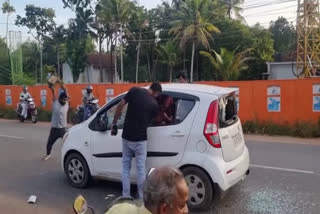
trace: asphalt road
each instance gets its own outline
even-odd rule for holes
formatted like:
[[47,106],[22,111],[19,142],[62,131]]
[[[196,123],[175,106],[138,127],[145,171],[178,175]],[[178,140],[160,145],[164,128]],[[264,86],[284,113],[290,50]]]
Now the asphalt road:
[[[111,199],[105,199],[110,193],[119,197],[122,186],[118,183],[113,183],[106,181],[95,181],[90,188],[81,190],[70,187],[67,182],[62,171],[60,161],[60,154],[61,142],[57,142],[53,150],[53,158],[47,161],[40,160],[45,152],[46,141],[49,133],[49,124],[39,123],[35,125],[28,122],[22,124],[17,121],[0,120],[0,213],[49,214],[66,213],[72,213],[72,201],[79,194],[85,195],[90,205],[96,208],[96,213],[102,213],[110,203]],[[214,209],[203,213],[231,213],[280,214],[288,213],[292,214],[311,213],[320,214],[320,143],[316,145],[303,144],[305,140],[297,140],[293,143],[280,143],[266,139],[264,140],[246,140],[249,148],[251,157],[251,174],[242,182],[230,190],[223,199],[217,202]],[[30,195],[35,195],[39,198],[36,204],[30,204],[26,202]]]

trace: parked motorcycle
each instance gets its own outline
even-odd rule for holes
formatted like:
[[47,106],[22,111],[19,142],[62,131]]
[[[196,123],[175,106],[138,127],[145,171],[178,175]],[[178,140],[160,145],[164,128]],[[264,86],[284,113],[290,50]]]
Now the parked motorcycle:
[[38,119],[38,115],[35,103],[33,98],[28,98],[25,100],[27,103],[27,118],[23,118],[25,117],[22,114],[22,104],[20,103],[17,104],[17,108],[16,111],[18,118],[21,122],[23,122],[27,119],[31,118],[32,123],[37,123]]
[[[84,105],[82,104],[80,105],[78,105],[77,108],[76,112],[73,118],[72,117],[72,122],[73,124],[77,124],[83,122],[84,120]],[[93,99],[89,101],[88,105],[89,105],[87,118],[89,118],[100,108],[99,104],[99,100],[97,99]]]

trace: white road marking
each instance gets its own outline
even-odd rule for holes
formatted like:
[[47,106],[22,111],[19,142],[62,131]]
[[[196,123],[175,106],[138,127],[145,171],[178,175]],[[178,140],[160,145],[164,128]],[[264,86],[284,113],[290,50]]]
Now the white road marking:
[[10,138],[15,139],[24,139],[24,137],[13,136],[5,135],[0,135],[0,137]]
[[276,167],[266,166],[260,165],[250,164],[251,167],[260,168],[266,169],[277,170],[281,171],[294,172],[308,174],[315,174],[315,172],[313,171],[309,171],[294,169],[284,168]]

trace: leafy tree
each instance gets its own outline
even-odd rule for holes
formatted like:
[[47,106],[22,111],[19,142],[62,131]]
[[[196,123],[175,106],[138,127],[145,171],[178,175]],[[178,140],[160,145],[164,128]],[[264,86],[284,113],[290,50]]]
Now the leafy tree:
[[270,24],[269,30],[272,34],[272,37],[274,41],[274,49],[276,53],[276,57],[275,55],[277,61],[281,61],[281,58],[288,55],[291,52],[295,51],[296,45],[296,31],[292,23],[289,23],[286,18],[282,17],[279,17],[276,21],[272,21]]
[[[100,0],[99,4],[101,8],[101,12],[105,14],[106,18],[112,25],[115,30],[115,42],[116,42],[115,46],[117,46],[118,37],[118,33],[120,37],[120,44],[121,66],[121,81],[124,81],[123,60],[123,36],[125,31],[128,34],[130,34],[127,27],[131,11],[134,7],[133,8],[133,3],[128,0]],[[117,70],[117,66],[115,66],[116,71]]]
[[266,62],[274,61],[273,60],[274,51],[273,46],[273,41],[271,33],[258,24],[251,28],[250,29],[251,37],[253,43],[249,46],[253,49],[251,53],[252,58],[248,64],[249,68],[245,71],[240,73],[240,75],[239,79],[244,80],[250,80],[261,79],[262,74],[267,72],[267,67]]
[[89,40],[91,32],[90,28],[90,24],[94,23],[94,11],[91,5],[91,0],[63,0],[64,6],[71,9],[75,12],[76,18],[69,21],[69,27],[66,40],[67,60],[71,68],[73,77],[75,83],[78,79],[79,75],[84,71],[86,64],[86,60],[88,51],[87,44]]
[[241,12],[244,10],[239,6],[244,3],[244,0],[221,0],[224,5],[225,5],[227,17],[228,16],[231,20],[233,14],[235,18],[243,23],[245,23],[245,19],[244,18],[241,14]]
[[209,22],[208,16],[206,17],[201,15],[207,15],[206,10],[209,5],[208,0],[185,0],[187,1],[181,2],[180,9],[177,13],[177,18],[174,22],[174,27],[169,31],[174,34],[176,40],[180,41],[179,46],[184,49],[186,45],[190,41],[192,44],[192,51],[190,75],[190,81],[193,82],[194,64],[196,44],[200,44],[206,48],[210,48],[209,39],[214,40],[211,33],[216,32],[221,32],[218,28]]
[[11,84],[11,72],[9,55],[7,54],[8,50],[7,44],[6,44],[4,39],[0,37],[0,84]]
[[177,46],[174,41],[168,41],[167,43],[158,47],[157,52],[159,56],[160,59],[160,63],[168,65],[169,69],[169,81],[172,82],[172,78],[173,72],[174,67],[178,65],[180,63],[179,54],[178,52],[177,54]]
[[9,18],[10,14],[15,12],[15,11],[14,7],[10,4],[10,0],[6,0],[3,4],[2,6],[2,10],[3,14],[7,14],[6,27],[6,44],[8,44],[8,32]]
[[250,49],[246,50],[238,53],[236,53],[236,50],[230,51],[224,48],[222,48],[220,52],[222,53],[218,53],[212,49],[208,52],[204,51],[201,51],[200,54],[208,58],[213,66],[215,70],[217,76],[219,80],[226,80],[231,81],[238,80],[239,74],[241,72],[248,69],[247,62],[250,58],[248,57],[248,53],[252,50]]
[[[24,26],[28,28],[29,28],[29,33],[33,35],[35,39],[39,42],[40,46],[40,70],[41,74],[40,81],[41,83],[43,81],[42,58],[42,50],[43,39],[48,36],[52,33],[56,25],[54,21],[55,14],[54,10],[50,8],[43,8],[37,7],[33,5],[27,5],[25,9],[25,17],[21,17],[20,15],[17,16],[16,23],[14,23],[18,26]],[[36,35],[33,34],[32,31],[36,31]]]
[[38,72],[39,74],[39,67],[38,67],[40,63],[39,54],[39,49],[37,43],[33,41],[27,41],[22,44],[23,62],[24,73],[28,74],[29,76],[33,76],[37,83],[39,79]]

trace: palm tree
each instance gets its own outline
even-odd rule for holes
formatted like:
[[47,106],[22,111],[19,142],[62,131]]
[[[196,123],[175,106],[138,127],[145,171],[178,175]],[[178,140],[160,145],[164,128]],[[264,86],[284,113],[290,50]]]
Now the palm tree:
[[143,7],[138,7],[135,9],[134,18],[138,26],[139,31],[139,35],[137,48],[137,52],[136,69],[136,83],[138,83],[139,66],[140,56],[141,43],[142,35],[142,30],[149,26],[149,21],[146,16],[146,14]]
[[122,83],[124,81],[123,64],[123,35],[124,31],[127,31],[126,24],[127,26],[132,6],[132,2],[128,0],[101,0],[99,4],[101,7],[101,13],[105,13],[105,16],[109,16],[110,24],[111,22],[115,30],[116,28],[115,35],[115,46],[117,46],[118,34],[119,32],[120,36],[120,43],[121,65],[121,79]]
[[200,51],[200,54],[208,58],[213,66],[216,72],[217,79],[226,80],[238,80],[238,77],[240,72],[248,69],[247,62],[252,57],[248,57],[248,53],[253,49],[248,49],[238,53],[236,53],[236,49],[232,51],[228,51],[227,49],[223,48],[221,48],[221,52],[220,54],[213,50],[214,49],[209,50],[209,52],[204,51]]
[[169,41],[164,45],[160,45],[156,50],[157,53],[159,57],[159,61],[160,63],[168,65],[169,71],[169,81],[172,82],[172,76],[174,67],[180,64],[179,54],[177,52],[177,46],[175,42],[173,41]]
[[173,21],[173,26],[169,32],[175,34],[175,39],[180,41],[179,45],[181,49],[184,48],[188,42],[192,42],[192,52],[190,78],[191,83],[193,79],[194,59],[196,44],[201,44],[204,48],[209,48],[209,39],[213,40],[211,32],[221,32],[218,28],[209,22],[209,17],[210,16],[206,17],[208,14],[206,10],[209,5],[209,0],[188,0],[181,2],[180,9],[177,13],[177,20]]
[[9,18],[10,14],[15,12],[15,11],[14,7],[10,5],[10,0],[6,0],[3,4],[2,6],[2,10],[3,14],[7,14],[6,30],[6,42],[7,46],[9,46],[8,43],[8,32]]
[[236,19],[244,23],[246,22],[244,18],[241,14],[241,13],[243,10],[239,5],[244,3],[244,0],[222,0],[222,3],[224,3],[226,8],[227,15],[231,20],[233,14]]

